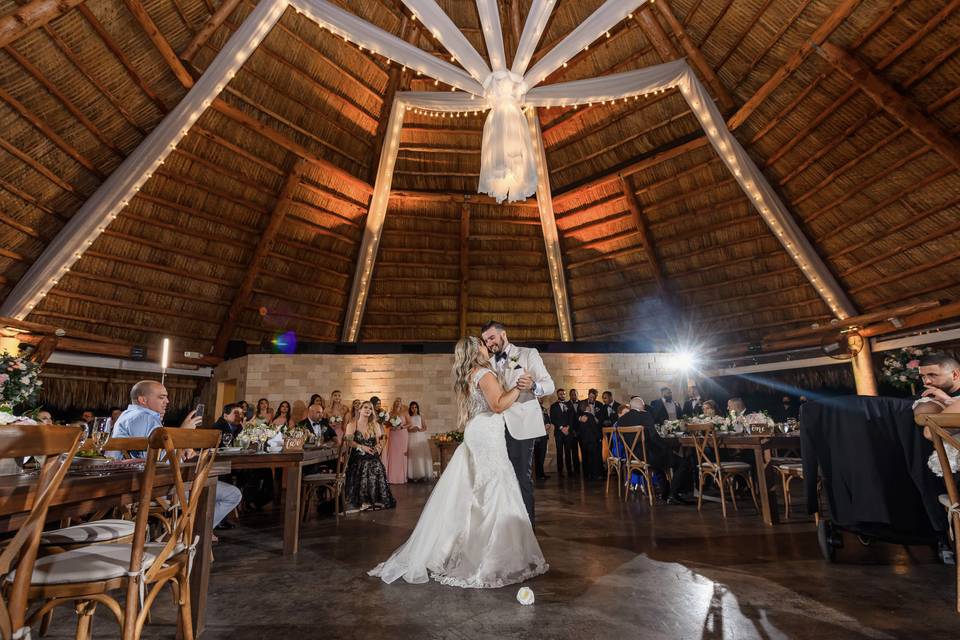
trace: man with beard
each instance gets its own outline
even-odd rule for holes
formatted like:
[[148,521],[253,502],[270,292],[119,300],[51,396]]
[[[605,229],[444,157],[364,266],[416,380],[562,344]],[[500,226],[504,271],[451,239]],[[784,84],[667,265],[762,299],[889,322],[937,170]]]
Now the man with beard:
[[672,391],[670,388],[665,386],[660,389],[661,397],[654,400],[649,404],[649,409],[657,426],[667,420],[676,420],[683,416],[682,408],[678,403],[673,400]]

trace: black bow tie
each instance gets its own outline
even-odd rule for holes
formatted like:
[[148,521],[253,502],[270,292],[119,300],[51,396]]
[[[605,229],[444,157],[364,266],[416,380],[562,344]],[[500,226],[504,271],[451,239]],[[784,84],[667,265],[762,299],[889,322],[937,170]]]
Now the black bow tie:
[[502,351],[495,354],[495,362],[499,362],[506,359],[508,354],[504,351]]

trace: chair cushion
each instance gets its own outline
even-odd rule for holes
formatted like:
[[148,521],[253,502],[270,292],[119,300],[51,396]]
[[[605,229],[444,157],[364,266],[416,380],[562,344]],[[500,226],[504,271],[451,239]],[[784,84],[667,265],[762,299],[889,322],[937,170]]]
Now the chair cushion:
[[804,466],[800,463],[786,463],[777,465],[778,468],[785,471],[794,472],[802,472]]
[[317,473],[315,474],[310,474],[303,477],[302,481],[306,483],[333,482],[336,478],[338,474],[332,473]]
[[[63,553],[38,558],[35,563],[31,584],[35,586],[47,586],[111,580],[125,576],[129,567],[132,544],[117,544],[91,545],[70,550]],[[164,543],[148,543],[144,545],[143,566],[145,570],[151,567],[164,547]],[[181,552],[185,549],[184,545],[178,543],[174,550],[174,555]],[[12,583],[15,578],[15,571],[8,574],[7,581]]]
[[131,521],[114,519],[105,519],[45,532],[41,536],[40,545],[66,545],[89,544],[107,542],[134,535],[135,523]]
[[[721,471],[733,471],[748,470],[752,467],[749,463],[736,461],[724,461],[720,463]],[[706,462],[699,465],[703,468],[712,469],[716,469],[716,464],[710,462]]]

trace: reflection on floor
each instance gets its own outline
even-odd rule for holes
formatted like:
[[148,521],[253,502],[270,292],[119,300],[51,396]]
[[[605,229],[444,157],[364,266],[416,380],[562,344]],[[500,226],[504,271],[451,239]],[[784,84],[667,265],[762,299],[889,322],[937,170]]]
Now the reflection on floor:
[[[798,521],[766,528],[750,507],[723,520],[718,503],[708,503],[698,515],[695,507],[658,505],[652,510],[642,501],[625,503],[604,495],[602,486],[552,478],[537,487],[538,536],[552,570],[527,584],[536,594],[536,605],[524,608],[515,601],[517,586],[491,591],[462,590],[436,585],[384,585],[364,573],[406,539],[431,488],[422,484],[393,487],[399,503],[397,510],[353,515],[339,520],[326,516],[312,519],[304,528],[301,554],[291,559],[280,556],[280,520],[270,513],[250,515],[237,530],[221,533],[211,582],[207,626],[202,640],[292,638],[418,638],[681,639],[818,639],[959,637],[960,617],[954,613],[954,568],[940,565],[929,548],[878,545],[863,547],[848,535],[837,564],[827,565],[819,554],[812,522]],[[173,608],[163,601],[144,637],[173,637]],[[68,637],[72,622],[66,612],[59,613],[50,637]],[[102,617],[96,624],[96,637],[116,637],[114,623]]]

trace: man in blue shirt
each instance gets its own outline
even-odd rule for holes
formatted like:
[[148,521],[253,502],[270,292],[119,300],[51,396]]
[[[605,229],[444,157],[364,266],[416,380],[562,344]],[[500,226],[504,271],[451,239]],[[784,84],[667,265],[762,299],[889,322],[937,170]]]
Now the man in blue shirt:
[[[167,389],[159,382],[148,380],[137,382],[132,388],[130,394],[131,405],[117,418],[112,429],[112,437],[149,437],[153,430],[163,425],[163,416],[169,404]],[[230,484],[218,481],[214,509],[214,526],[216,527],[240,504],[242,497],[241,490]],[[180,426],[185,429],[195,429],[200,423],[203,416],[196,416],[192,410]]]

